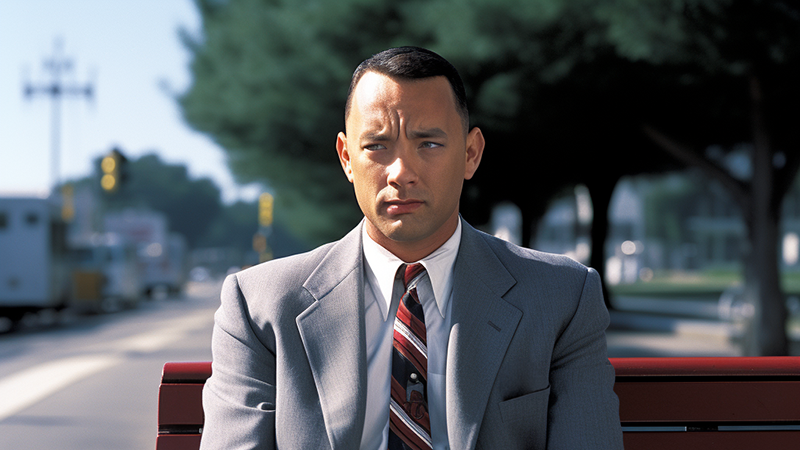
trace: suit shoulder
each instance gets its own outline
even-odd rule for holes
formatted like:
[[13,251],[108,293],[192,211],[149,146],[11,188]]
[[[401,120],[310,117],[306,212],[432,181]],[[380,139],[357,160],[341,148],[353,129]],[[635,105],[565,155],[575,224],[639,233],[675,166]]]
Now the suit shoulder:
[[524,311],[534,308],[534,316],[558,318],[553,324],[559,323],[561,327],[566,326],[577,311],[585,293],[589,291],[590,303],[602,303],[602,292],[595,289],[599,285],[599,277],[595,271],[565,256],[524,248],[485,234],[483,238],[516,283],[504,298]]
[[588,268],[584,265],[566,256],[557,254],[549,253],[520,246],[482,232],[481,235],[484,240],[495,252],[500,259],[514,259],[521,264],[525,261],[535,264],[539,264],[551,266],[565,270],[580,272],[585,272]]
[[590,270],[588,267],[566,256],[544,252],[519,246],[485,233],[480,233],[483,239],[503,264],[518,280],[530,279],[532,274],[540,283],[550,281],[562,284],[582,286]]
[[243,270],[235,274],[239,285],[243,292],[251,289],[264,287],[265,282],[271,289],[290,289],[301,285],[335,244],[333,241],[307,252],[267,261]]

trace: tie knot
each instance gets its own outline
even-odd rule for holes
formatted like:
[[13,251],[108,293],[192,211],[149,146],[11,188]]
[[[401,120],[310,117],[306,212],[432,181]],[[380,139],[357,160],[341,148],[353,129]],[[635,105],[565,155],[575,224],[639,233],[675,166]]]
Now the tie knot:
[[425,269],[423,265],[419,263],[407,265],[405,269],[404,276],[404,285],[407,290],[408,287],[414,280],[420,276],[425,273]]

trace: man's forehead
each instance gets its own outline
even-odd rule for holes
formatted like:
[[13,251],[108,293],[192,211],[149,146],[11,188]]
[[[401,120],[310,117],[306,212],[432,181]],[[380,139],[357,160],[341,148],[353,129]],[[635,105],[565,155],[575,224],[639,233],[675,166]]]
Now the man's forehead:
[[373,71],[367,71],[359,80],[354,89],[354,96],[359,102],[364,103],[379,100],[385,101],[393,98],[398,99],[402,99],[403,88],[418,85],[426,84],[432,86],[437,86],[442,93],[449,94],[454,101],[454,95],[447,79],[443,76],[438,76],[416,79],[399,78]]
[[[376,126],[385,119],[387,115],[394,115],[396,110],[404,105],[413,107],[414,103],[436,101],[439,105],[446,97],[455,108],[454,95],[446,78],[442,76],[417,79],[400,79],[376,72],[367,72],[360,79],[354,89],[350,114],[355,113],[359,120],[366,125],[371,122]],[[414,88],[428,88],[424,91],[420,91]],[[436,98],[440,96],[445,98]]]
[[368,71],[361,76],[355,87],[355,92],[363,94],[377,90],[387,90],[398,89],[403,80],[399,80],[388,75],[373,71]]

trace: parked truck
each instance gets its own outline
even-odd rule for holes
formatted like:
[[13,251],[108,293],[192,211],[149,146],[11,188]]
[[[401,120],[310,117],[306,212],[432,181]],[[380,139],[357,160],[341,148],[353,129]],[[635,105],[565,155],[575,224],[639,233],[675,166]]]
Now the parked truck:
[[132,307],[136,306],[143,292],[136,247],[134,243],[117,234],[111,233],[95,233],[83,239],[70,242],[70,258],[72,265],[72,304],[77,309],[90,312],[106,312],[115,310],[121,307]]
[[39,311],[43,309],[61,309],[68,305],[71,287],[67,257],[66,236],[66,225],[61,219],[59,206],[48,197],[16,195],[0,195],[0,315],[9,319],[14,323],[19,322],[26,313]]
[[142,289],[145,294],[152,296],[158,293],[176,293],[182,290],[186,277],[186,247],[184,238],[178,234],[169,232],[166,217],[162,214],[152,211],[131,209],[118,213],[107,214],[104,219],[105,231],[117,234],[137,244],[137,250]]

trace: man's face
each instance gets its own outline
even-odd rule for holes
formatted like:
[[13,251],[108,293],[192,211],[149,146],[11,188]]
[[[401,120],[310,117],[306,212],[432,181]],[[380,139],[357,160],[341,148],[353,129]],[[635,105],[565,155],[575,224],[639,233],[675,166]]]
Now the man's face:
[[450,85],[445,77],[435,77],[416,80],[397,80],[375,72],[367,72],[359,81],[353,93],[350,112],[346,122],[347,135],[340,133],[337,139],[337,152],[346,175],[354,187],[357,200],[367,219],[367,231],[374,240],[400,257],[424,257],[446,241],[457,228],[459,199],[464,179],[470,179],[480,163],[484,142],[479,128],[465,133]]

